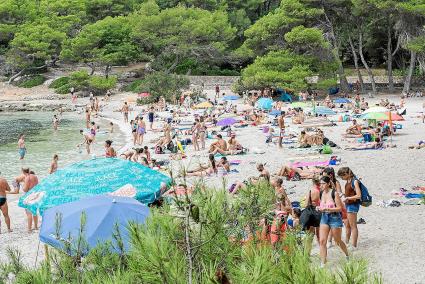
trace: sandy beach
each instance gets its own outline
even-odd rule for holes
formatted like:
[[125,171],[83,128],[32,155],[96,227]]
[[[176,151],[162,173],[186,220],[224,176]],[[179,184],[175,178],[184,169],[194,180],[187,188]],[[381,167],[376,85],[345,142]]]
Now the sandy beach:
[[[353,253],[356,258],[364,258],[368,260],[371,271],[381,273],[385,283],[425,283],[425,271],[423,267],[425,256],[424,235],[425,205],[406,205],[385,208],[375,205],[380,201],[394,199],[404,202],[405,197],[395,196],[390,192],[403,188],[411,190],[413,186],[425,186],[425,149],[417,150],[408,149],[409,145],[417,144],[419,140],[424,140],[425,126],[419,117],[422,108],[423,98],[408,98],[406,102],[407,112],[403,126],[392,138],[396,147],[379,150],[351,151],[342,149],[350,143],[342,140],[342,135],[351,122],[338,122],[336,126],[322,128],[326,137],[335,142],[341,149],[334,149],[334,155],[341,159],[341,164],[336,169],[342,166],[349,166],[368,188],[374,199],[373,206],[360,208],[359,217],[366,219],[366,224],[359,225],[359,246]],[[240,164],[231,168],[238,171],[225,176],[228,185],[236,181],[241,181],[247,177],[257,175],[255,163],[264,163],[271,173],[275,173],[281,166],[296,161],[326,161],[330,155],[309,154],[286,147],[280,149],[275,145],[265,145],[266,136],[257,126],[235,129],[237,140],[248,149],[258,148],[265,150],[263,154],[250,153],[239,156],[229,156],[228,160],[241,160]],[[37,233],[27,234],[24,210],[16,205],[19,196],[9,195],[8,200],[13,232],[8,234],[3,220],[1,224],[0,261],[6,261],[6,247],[13,247],[19,249],[26,264],[31,267],[44,258],[44,249],[39,243]],[[103,110],[100,116],[113,122],[126,135],[127,147],[132,147],[131,128],[123,122],[121,113],[117,112],[127,94],[112,96],[112,100]],[[207,162],[207,151],[196,152],[188,145],[187,158],[182,161],[171,162],[173,169],[178,170],[181,166],[190,167],[200,162]],[[284,181],[291,201],[301,200],[311,186],[311,180],[294,182]],[[329,262],[338,262],[344,258],[338,248],[332,247],[329,253]],[[399,103],[399,96],[391,95],[385,95],[367,100],[371,106],[382,98],[387,98],[392,102]],[[208,185],[217,187],[222,186],[222,178],[210,177],[205,180]],[[319,262],[317,242],[315,242],[312,254],[313,260]],[[149,131],[144,140],[148,142],[159,135]],[[142,107],[135,107],[130,115],[132,119]],[[290,130],[299,133],[300,127],[290,124]],[[153,155],[159,159],[168,159],[163,155]],[[189,182],[195,182],[197,178],[191,178]],[[214,140],[207,140],[207,145]],[[81,99],[83,104],[86,99]]]

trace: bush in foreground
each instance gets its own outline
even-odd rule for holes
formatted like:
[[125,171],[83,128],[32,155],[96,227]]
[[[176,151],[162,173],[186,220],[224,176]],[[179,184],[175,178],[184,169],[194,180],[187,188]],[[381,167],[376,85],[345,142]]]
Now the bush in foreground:
[[[240,191],[236,198],[230,198],[225,190],[217,191],[198,186],[192,196],[181,196],[172,198],[172,205],[166,205],[161,208],[152,210],[146,224],[141,227],[130,223],[129,230],[131,238],[131,249],[129,253],[112,253],[105,244],[93,250],[82,261],[58,251],[51,253],[49,260],[44,262],[42,266],[35,270],[23,266],[17,253],[10,253],[10,263],[0,266],[0,280],[6,281],[10,275],[15,275],[17,283],[230,283],[271,283],[380,283],[380,278],[375,275],[368,275],[367,266],[364,261],[352,260],[330,270],[319,268],[310,257],[307,243],[311,241],[312,237],[301,238],[298,232],[287,232],[285,239],[273,245],[256,237],[261,231],[260,221],[272,210],[274,199],[273,191],[268,184],[259,184]],[[120,234],[115,235],[118,244]],[[73,255],[79,255],[77,250]]]

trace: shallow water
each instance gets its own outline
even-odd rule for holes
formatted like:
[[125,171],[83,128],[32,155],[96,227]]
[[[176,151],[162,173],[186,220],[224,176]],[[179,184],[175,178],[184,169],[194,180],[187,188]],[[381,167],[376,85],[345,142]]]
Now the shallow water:
[[[22,112],[18,113],[0,113],[0,175],[4,177],[9,181],[18,175],[22,167],[28,167],[34,171],[40,177],[47,176],[53,154],[59,154],[59,167],[63,167],[74,162],[85,159],[92,158],[86,152],[84,148],[79,149],[75,146],[83,141],[83,137],[78,130],[85,128],[84,114],[68,113],[63,113],[58,130],[54,131],[52,127],[52,118],[54,113],[50,112]],[[96,141],[92,147],[93,153],[100,156],[104,153],[103,142],[108,139],[114,141],[113,146],[117,150],[125,144],[124,138],[118,127],[114,126],[114,134],[106,133],[109,129],[109,122],[103,119],[95,119],[101,130],[96,137]],[[25,134],[27,153],[24,160],[20,161],[17,149],[17,143],[18,137],[21,133]]]

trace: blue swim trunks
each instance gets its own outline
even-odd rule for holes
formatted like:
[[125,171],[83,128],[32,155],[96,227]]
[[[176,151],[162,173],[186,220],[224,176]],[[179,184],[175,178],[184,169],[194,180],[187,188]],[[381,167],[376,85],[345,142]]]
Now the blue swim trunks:
[[18,151],[19,154],[21,159],[23,159],[25,156],[26,152],[26,148],[20,148]]

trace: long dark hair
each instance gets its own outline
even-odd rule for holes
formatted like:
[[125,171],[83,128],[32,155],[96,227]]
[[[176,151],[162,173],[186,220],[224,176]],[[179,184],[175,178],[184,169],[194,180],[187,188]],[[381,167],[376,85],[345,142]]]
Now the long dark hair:
[[209,159],[211,163],[213,170],[216,171],[216,164],[214,154],[210,154],[209,157]]
[[330,177],[331,181],[334,183],[338,182],[337,181],[335,174],[335,172],[333,168],[329,167],[326,168],[322,171],[327,174],[328,177]]

